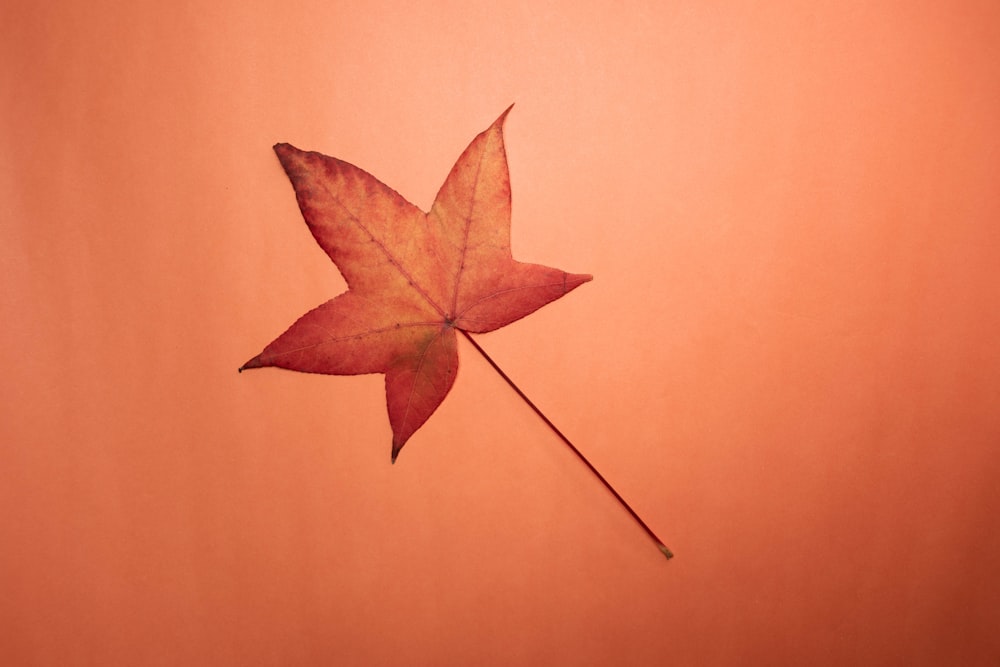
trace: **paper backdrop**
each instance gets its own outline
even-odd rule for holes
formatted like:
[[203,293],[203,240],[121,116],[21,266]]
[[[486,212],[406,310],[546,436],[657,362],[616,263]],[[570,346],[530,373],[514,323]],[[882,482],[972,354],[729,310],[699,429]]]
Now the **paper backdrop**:
[[[0,662],[9,665],[990,665],[1000,662],[1000,125],[1000,11],[994,2],[561,2],[15,2],[0,8],[0,271]],[[479,342],[610,480],[677,554],[670,562],[464,340],[457,385],[393,467],[381,376],[321,377],[268,369],[240,375],[235,371],[301,313],[344,290],[344,281],[308,233],[271,146],[281,140],[351,161],[426,209],[462,148],[513,102],[505,130],[513,189],[513,247],[518,258],[596,276],[574,293]]]

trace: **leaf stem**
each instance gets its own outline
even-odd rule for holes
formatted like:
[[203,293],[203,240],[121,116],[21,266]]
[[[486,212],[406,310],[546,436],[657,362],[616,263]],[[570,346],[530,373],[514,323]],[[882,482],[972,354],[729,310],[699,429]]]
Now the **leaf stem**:
[[604,477],[577,448],[524,393],[473,338],[468,332],[458,329],[473,346],[514,391],[538,416],[570,449],[577,457],[600,481],[655,543],[668,560],[673,557],[673,553],[652,530]]

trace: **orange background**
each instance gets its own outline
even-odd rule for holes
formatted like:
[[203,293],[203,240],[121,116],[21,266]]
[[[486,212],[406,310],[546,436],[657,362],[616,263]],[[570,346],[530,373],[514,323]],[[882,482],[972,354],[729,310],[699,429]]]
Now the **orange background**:
[[[11,665],[689,665],[998,664],[1000,591],[1000,7],[994,2],[435,3],[238,2],[15,2],[0,8],[0,269],[0,662]],[[346,378],[236,369],[302,313],[345,287],[308,233],[270,145],[282,140],[352,161],[426,209],[461,149],[513,101],[506,129],[514,202],[513,241],[517,257],[595,275],[594,283],[479,342],[591,459],[678,555],[668,564],[626,514],[463,340],[458,381],[446,402],[392,465],[381,375]]]

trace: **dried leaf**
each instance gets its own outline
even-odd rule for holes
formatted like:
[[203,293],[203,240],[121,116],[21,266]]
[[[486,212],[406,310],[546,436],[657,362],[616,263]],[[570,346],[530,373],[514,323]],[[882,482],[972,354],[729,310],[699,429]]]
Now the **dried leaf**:
[[413,434],[439,406],[454,383],[458,366],[456,329],[479,334],[505,326],[569,292],[593,277],[513,260],[510,247],[511,194],[502,129],[509,107],[489,128],[477,136],[459,158],[438,193],[429,213],[425,213],[367,172],[338,159],[279,143],[274,149],[295,190],[298,204],[313,236],[340,269],[349,290],[307,313],[239,370],[271,366],[298,371],[342,375],[384,373],[388,414],[393,433],[392,461]]

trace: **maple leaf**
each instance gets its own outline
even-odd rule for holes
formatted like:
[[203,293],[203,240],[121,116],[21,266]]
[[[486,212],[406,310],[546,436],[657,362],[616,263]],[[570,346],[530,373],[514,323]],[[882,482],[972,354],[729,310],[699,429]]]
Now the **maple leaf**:
[[304,315],[239,370],[271,366],[305,372],[341,375],[384,373],[388,414],[393,433],[392,462],[411,436],[441,404],[454,383],[458,367],[457,332],[486,333],[516,321],[593,278],[513,259],[510,247],[511,187],[501,129],[510,107],[491,126],[476,137],[457,160],[427,214],[368,173],[344,161],[282,143],[273,147],[293,186],[301,212],[316,241],[339,268],[349,289]]

